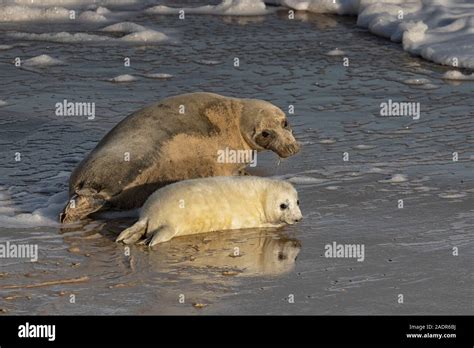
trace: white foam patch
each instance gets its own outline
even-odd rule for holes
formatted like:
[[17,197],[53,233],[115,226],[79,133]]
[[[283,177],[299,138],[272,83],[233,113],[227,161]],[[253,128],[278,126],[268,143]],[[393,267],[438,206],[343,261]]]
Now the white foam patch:
[[13,202],[8,198],[4,192],[0,192],[0,226],[5,227],[18,228],[48,226],[59,226],[58,219],[59,214],[68,198],[67,192],[58,193],[50,197],[43,207],[36,209],[30,213],[17,213]]
[[103,15],[110,14],[111,12],[110,10],[105,7],[99,6],[96,10],[95,12],[98,14]]
[[8,2],[13,3],[19,5],[26,5],[30,6],[33,5],[37,7],[49,7],[54,6],[75,7],[96,6],[99,1],[102,6],[120,6],[138,4],[143,1],[141,0],[85,0],[23,0],[8,0]]
[[448,80],[458,80],[463,81],[461,80],[470,81],[474,81],[474,73],[470,74],[471,75],[466,75],[459,71],[451,70],[452,71],[448,71],[444,74],[443,74],[442,78]]
[[152,7],[144,11],[149,14],[178,14],[180,10],[184,10],[184,14],[209,14],[213,15],[246,16],[265,15],[272,12],[271,10],[267,9],[265,3],[260,0],[223,0],[219,5],[210,5],[188,8],[174,8],[162,5]]
[[330,50],[330,51],[326,53],[326,55],[331,56],[340,56],[345,55],[345,52],[344,51],[339,49],[340,48],[335,48],[337,49]]
[[153,30],[144,30],[146,31],[142,31],[129,34],[119,39],[123,42],[136,43],[157,43],[165,41],[169,39],[169,38],[166,34]]
[[85,11],[80,14],[78,18],[79,21],[92,22],[105,22],[108,20],[103,14],[107,13],[103,11],[100,13],[92,11]]
[[111,25],[110,25],[102,29],[102,31],[111,32],[131,33],[136,32],[148,30],[145,27],[132,22],[121,22]]
[[327,0],[281,0],[280,4],[289,7],[296,10],[307,11],[318,13],[325,13],[348,14],[357,14],[357,10],[358,6],[357,1],[337,0],[339,1]]
[[106,27],[102,29],[102,31],[109,32],[116,32],[125,33],[129,34],[119,39],[123,42],[138,43],[155,43],[165,41],[170,39],[166,34],[155,30],[149,29],[145,27],[132,22],[121,22]]
[[62,21],[69,20],[70,16],[70,13],[68,9],[61,7],[54,7],[45,9],[26,6],[10,5],[0,5],[0,22],[4,22],[43,21],[56,21],[60,20]]
[[220,61],[216,60],[202,59],[204,60],[199,60],[195,61],[199,64],[208,65],[217,65],[221,63]]
[[23,63],[24,66],[29,67],[47,67],[51,66],[64,65],[65,63],[61,60],[57,59],[45,54],[44,54],[25,60]]
[[408,181],[408,179],[406,175],[402,174],[394,174],[390,179],[384,180],[379,181],[379,182],[384,183],[402,183]]
[[358,25],[367,29],[375,34],[403,44],[404,50],[439,64],[463,67],[474,69],[474,42],[472,38],[474,27],[474,2],[470,0],[339,0],[334,2],[330,0],[281,0],[281,4],[297,10],[304,10],[319,13],[332,13],[346,15],[358,15]]
[[104,16],[111,13],[106,7],[99,7],[94,10],[89,10],[81,12],[77,10],[58,6],[46,8],[41,8],[35,7],[36,3],[31,3],[25,6],[15,5],[0,5],[0,22],[46,22],[57,21],[74,23],[75,21],[86,22],[103,22],[109,20]]
[[336,140],[332,139],[322,139],[318,142],[321,144],[332,144],[336,143]]
[[295,176],[293,177],[287,178],[286,180],[294,184],[319,184],[327,181],[326,179],[322,179],[306,176]]
[[11,45],[0,45],[0,51],[3,50],[8,50],[13,48],[15,46]]
[[117,83],[132,82],[137,80],[137,77],[127,74],[123,74],[125,75],[120,75],[115,77],[111,79],[108,80],[111,82]]
[[453,199],[462,198],[467,196],[467,193],[463,192],[455,193],[449,193],[445,192],[447,193],[440,193],[438,196],[442,198],[449,199]]
[[354,149],[363,150],[367,150],[375,148],[377,146],[371,145],[359,144],[361,145],[358,145],[354,146]]
[[143,31],[131,33],[120,38],[111,37],[106,35],[100,35],[81,33],[76,33],[72,34],[68,32],[50,33],[37,34],[33,33],[8,33],[7,35],[10,37],[23,40],[36,41],[41,41],[63,43],[81,43],[85,42],[92,43],[108,43],[112,44],[123,43],[139,44],[150,43],[159,43],[168,40],[169,38],[166,34],[153,30],[145,30]]
[[424,192],[428,192],[433,191],[438,189],[436,188],[425,186],[418,186],[420,187],[415,187],[414,190],[417,191]]
[[388,171],[383,169],[382,168],[374,167],[370,167],[367,171],[367,173],[385,173]]
[[144,76],[148,78],[155,79],[168,79],[173,77],[173,75],[165,73],[151,73],[149,74],[145,74]]
[[19,32],[15,32],[13,33],[7,33],[8,36],[14,38],[22,40],[37,41],[41,41],[63,43],[70,43],[91,42],[104,41],[111,38],[108,37],[82,33],[76,33],[72,34],[68,32],[48,33],[44,33],[40,34]]
[[0,107],[7,105],[9,104],[5,101],[4,100],[0,100]]

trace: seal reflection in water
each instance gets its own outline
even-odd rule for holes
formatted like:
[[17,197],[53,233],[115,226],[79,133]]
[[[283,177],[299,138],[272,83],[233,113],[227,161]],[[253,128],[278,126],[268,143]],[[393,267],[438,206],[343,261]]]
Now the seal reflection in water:
[[174,237],[207,232],[223,230],[269,227],[280,227],[286,224],[294,224],[302,219],[297,192],[289,182],[259,177],[212,177],[199,179],[186,180],[165,187],[155,192],[147,201],[141,210],[139,220],[119,235],[116,241],[131,245],[143,238],[143,242],[151,246],[168,241]]
[[163,243],[156,247],[156,252],[147,254],[149,264],[154,270],[158,267],[160,271],[169,273],[173,269],[179,269],[180,275],[185,275],[192,278],[196,271],[197,280],[201,279],[203,269],[209,275],[214,274],[216,277],[215,281],[222,280],[222,275],[242,277],[267,276],[276,276],[286,274],[294,268],[296,259],[301,249],[301,242],[297,239],[288,237],[284,232],[272,229],[261,228],[255,229],[224,231],[175,238],[168,243]]

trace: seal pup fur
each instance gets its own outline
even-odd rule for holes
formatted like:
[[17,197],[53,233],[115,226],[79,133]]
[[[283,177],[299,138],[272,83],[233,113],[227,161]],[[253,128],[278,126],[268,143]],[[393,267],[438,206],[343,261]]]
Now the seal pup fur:
[[168,241],[174,237],[223,230],[269,227],[280,227],[286,224],[294,224],[302,219],[297,192],[289,182],[274,179],[246,176],[248,177],[213,177],[187,180],[175,183],[158,190],[150,196],[142,208],[139,219],[136,223],[122,232],[115,241],[127,244],[133,244],[143,238],[145,244],[151,246]]

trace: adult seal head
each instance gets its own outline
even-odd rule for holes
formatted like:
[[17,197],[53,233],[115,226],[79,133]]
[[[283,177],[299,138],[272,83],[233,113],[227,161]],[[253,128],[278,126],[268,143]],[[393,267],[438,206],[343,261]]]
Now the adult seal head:
[[232,98],[210,93],[190,93],[167,98],[133,113],[125,118],[110,131],[72,173],[69,183],[69,201],[60,215],[61,222],[72,222],[82,219],[95,212],[107,209],[130,209],[140,207],[153,192],[162,186],[182,180],[203,177],[240,175],[252,160],[250,155],[235,161],[218,161],[219,154],[228,149],[247,152],[270,150],[282,157],[288,157],[298,152],[299,146],[294,137],[282,110],[270,103],[262,100]]

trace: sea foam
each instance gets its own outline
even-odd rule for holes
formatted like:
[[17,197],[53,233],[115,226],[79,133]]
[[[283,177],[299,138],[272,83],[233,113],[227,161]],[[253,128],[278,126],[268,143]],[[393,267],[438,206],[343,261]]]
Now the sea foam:
[[46,21],[69,20],[70,16],[70,13],[68,9],[61,7],[57,7],[45,8],[47,9],[33,7],[14,5],[0,5],[0,22],[12,22],[35,21]]
[[219,5],[207,5],[198,7],[184,8],[176,8],[160,5],[152,7],[146,10],[146,13],[153,14],[178,14],[180,10],[184,10],[184,14],[208,14],[212,15],[245,16],[265,15],[273,11],[268,9],[263,1],[259,0],[223,0]]
[[51,66],[64,65],[64,62],[58,59],[57,59],[45,54],[44,54],[25,60],[23,63],[24,66],[31,67],[47,67]]
[[169,40],[169,37],[165,34],[161,32],[147,28],[132,22],[120,22],[106,27],[101,30],[107,32],[113,32],[124,33],[128,34],[119,39],[124,42],[137,43],[154,43]]
[[151,73],[149,74],[145,74],[144,76],[148,78],[155,79],[169,79],[173,77],[173,75],[165,73]]
[[357,24],[380,36],[402,43],[404,50],[429,60],[440,64],[474,69],[474,42],[473,38],[474,24],[474,2],[470,0],[339,0],[334,2],[330,0],[281,0],[280,4],[296,10],[302,10],[320,13],[329,13],[358,16]]
[[34,41],[40,41],[62,43],[81,43],[85,42],[92,43],[100,43],[115,44],[126,43],[135,44],[158,43],[171,39],[165,34],[161,32],[143,27],[134,23],[129,23],[125,26],[124,23],[118,23],[101,29],[105,32],[121,32],[127,35],[120,37],[112,37],[108,35],[104,35],[81,33],[58,32],[52,33],[44,33],[40,34],[23,32],[15,32],[7,33],[7,36],[23,40]]
[[135,76],[127,74],[123,74],[125,75],[120,75],[115,77],[111,79],[109,79],[110,82],[119,83],[128,82],[132,82],[137,80],[137,78]]
[[64,204],[67,200],[67,192],[61,192],[53,195],[40,207],[35,208],[32,212],[18,212],[12,199],[2,187],[0,187],[0,226],[5,227],[21,228],[26,227],[53,226],[58,225],[58,217],[60,212],[64,206]]
[[85,7],[96,6],[96,4],[100,2],[101,5],[106,6],[126,6],[135,4],[139,4],[142,0],[100,0],[102,1],[94,0],[32,0],[8,0],[4,2],[12,3],[12,4],[29,6],[42,7],[60,6],[67,7]]

